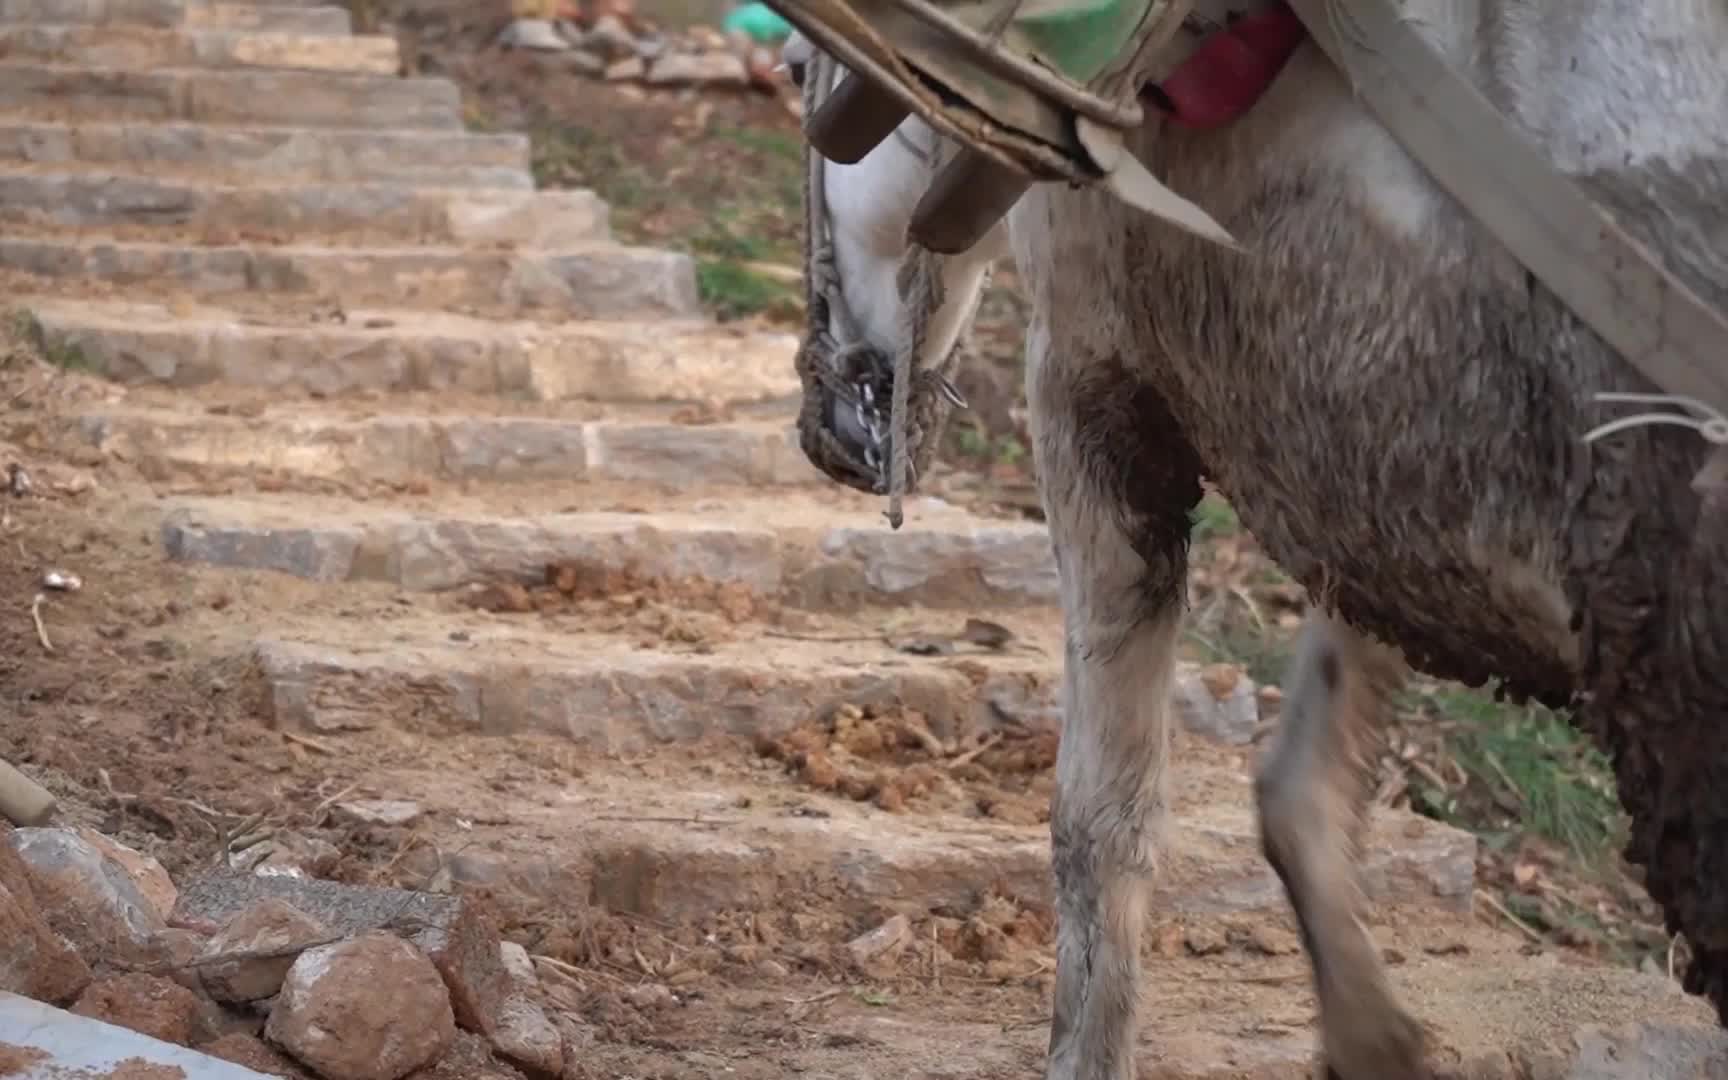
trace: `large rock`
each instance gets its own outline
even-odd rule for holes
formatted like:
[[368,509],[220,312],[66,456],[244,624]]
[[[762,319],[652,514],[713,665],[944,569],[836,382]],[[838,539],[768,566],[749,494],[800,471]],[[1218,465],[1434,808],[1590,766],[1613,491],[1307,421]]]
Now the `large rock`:
[[223,925],[245,909],[266,899],[284,903],[312,919],[332,934],[347,937],[388,926],[409,924],[419,927],[408,939],[430,959],[447,986],[455,1020],[465,1029],[489,1034],[496,1028],[493,1022],[515,987],[502,959],[497,927],[485,910],[470,898],[278,876],[264,877],[220,871],[185,885],[174,918],[185,924]]
[[36,905],[29,869],[9,844],[0,841],[0,943],[0,990],[59,1004],[75,997],[92,978],[88,965],[64,938],[53,930]]
[[266,898],[246,907],[205,944],[202,959],[234,954],[248,954],[229,960],[201,965],[201,980],[207,992],[221,1002],[238,1003],[260,1000],[275,995],[298,954],[298,949],[325,943],[330,934],[316,921],[280,899]]
[[9,838],[12,847],[30,868],[36,898],[51,925],[87,957],[97,957],[133,967],[150,967],[167,959],[166,950],[155,937],[167,927],[164,919],[125,868],[72,829],[35,828],[15,830]]
[[101,979],[91,984],[80,996],[71,1012],[126,1028],[165,1042],[187,1045],[192,1041],[201,1014],[201,1002],[190,990],[168,979],[143,973],[129,973]]
[[166,870],[157,859],[139,852],[93,829],[80,827],[73,830],[79,837],[125,871],[158,916],[165,920],[173,908],[178,892]]
[[389,932],[378,931],[303,952],[289,971],[265,1029],[266,1037],[329,1080],[395,1080],[434,1061],[454,1042],[456,1030],[449,997],[439,973],[423,952]]

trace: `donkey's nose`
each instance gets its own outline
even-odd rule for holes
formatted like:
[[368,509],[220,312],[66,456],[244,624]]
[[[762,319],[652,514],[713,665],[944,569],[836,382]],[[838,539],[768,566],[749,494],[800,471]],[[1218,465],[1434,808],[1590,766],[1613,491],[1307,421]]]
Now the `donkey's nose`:
[[852,458],[873,466],[877,458],[884,453],[887,436],[881,420],[873,409],[846,401],[836,396],[831,401],[829,413],[829,429]]

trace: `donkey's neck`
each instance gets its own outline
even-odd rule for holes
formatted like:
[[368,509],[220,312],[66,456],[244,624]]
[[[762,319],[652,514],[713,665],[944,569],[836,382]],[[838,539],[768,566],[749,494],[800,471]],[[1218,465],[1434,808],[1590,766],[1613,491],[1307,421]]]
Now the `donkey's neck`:
[[[856,165],[825,164],[824,173],[836,268],[844,300],[867,344],[892,357],[905,337],[897,277],[908,247],[906,232],[913,210],[934,176],[928,161],[937,137],[920,119],[912,117]],[[917,358],[920,366],[934,364],[945,358],[974,316],[989,268],[1009,251],[1005,227],[999,224],[974,249],[943,260],[943,301],[927,322],[924,355]]]

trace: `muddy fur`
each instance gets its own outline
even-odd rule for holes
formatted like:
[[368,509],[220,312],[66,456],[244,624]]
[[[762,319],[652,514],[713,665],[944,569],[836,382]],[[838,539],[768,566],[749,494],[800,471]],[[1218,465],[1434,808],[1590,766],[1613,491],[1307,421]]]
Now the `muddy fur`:
[[[1619,413],[1591,401],[1602,390],[1654,390],[1445,198],[1351,99],[1339,75],[1307,44],[1250,115],[1225,131],[1198,136],[1148,128],[1138,149],[1174,189],[1194,197],[1248,248],[1245,256],[1200,243],[1091,191],[1036,187],[1009,216],[1013,252],[1033,300],[1027,378],[1039,480],[1061,571],[1068,638],[1065,717],[1052,826],[1060,921],[1049,1080],[1125,1080],[1130,1077],[1139,883],[1155,869],[1170,718],[1162,699],[1184,599],[1187,523],[1203,475],[1218,485],[1267,552],[1308,589],[1314,607],[1292,670],[1286,723],[1257,783],[1264,844],[1296,907],[1315,971],[1327,1064],[1343,1080],[1420,1075],[1421,1035],[1387,990],[1379,959],[1355,918],[1353,835],[1362,811],[1355,749],[1376,715],[1384,671],[1402,659],[1425,672],[1565,708],[1612,757],[1634,832],[1627,853],[1695,954],[1685,982],[1728,1016],[1728,504],[1691,490],[1707,448],[1686,430],[1647,426],[1586,447],[1580,434]],[[1707,300],[1728,308],[1728,130],[1727,7],[1695,0],[1408,0],[1422,30],[1542,147]]]

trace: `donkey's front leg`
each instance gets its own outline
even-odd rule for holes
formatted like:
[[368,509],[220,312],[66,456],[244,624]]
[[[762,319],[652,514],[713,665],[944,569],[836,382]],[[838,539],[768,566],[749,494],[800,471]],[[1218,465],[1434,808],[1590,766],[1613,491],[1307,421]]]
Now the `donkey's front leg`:
[[1167,813],[1170,684],[1185,588],[1188,511],[1200,498],[1197,463],[1159,397],[1128,374],[1119,360],[1071,351],[1040,356],[1036,327],[1029,374],[1040,483],[1061,573],[1066,640],[1063,725],[1051,819],[1058,930],[1056,985],[1047,1080],[1129,1080],[1132,1076],[1143,905]]

